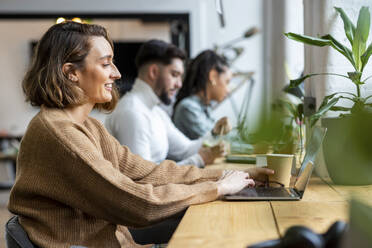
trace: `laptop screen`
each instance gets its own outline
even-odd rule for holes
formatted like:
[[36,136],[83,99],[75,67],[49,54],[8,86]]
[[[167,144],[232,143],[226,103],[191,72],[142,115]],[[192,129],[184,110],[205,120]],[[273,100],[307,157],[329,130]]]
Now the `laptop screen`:
[[308,163],[311,162],[314,164],[316,157],[325,136],[326,132],[326,128],[320,127],[321,126],[317,126],[313,128],[313,131],[310,139],[306,146],[306,152],[303,160],[301,164],[301,167],[298,174],[298,177],[302,174]]
[[326,130],[325,128],[319,126],[315,126],[313,130],[312,135],[307,145],[306,149],[306,153],[301,165],[301,167],[297,176],[296,181],[294,187],[298,192],[303,193],[310,179],[314,166],[314,162],[316,158],[318,152],[325,136]]
[[309,181],[312,174],[313,168],[314,166],[312,162],[310,161],[309,161],[300,175],[297,178],[294,187],[297,191],[297,192],[302,193],[304,192],[307,185]]

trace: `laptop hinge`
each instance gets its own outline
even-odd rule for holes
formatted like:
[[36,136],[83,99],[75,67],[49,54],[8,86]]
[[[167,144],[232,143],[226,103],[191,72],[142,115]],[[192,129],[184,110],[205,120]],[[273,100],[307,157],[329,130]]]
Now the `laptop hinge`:
[[301,191],[300,193],[296,188],[289,188],[290,191],[294,194],[299,197],[302,197]]

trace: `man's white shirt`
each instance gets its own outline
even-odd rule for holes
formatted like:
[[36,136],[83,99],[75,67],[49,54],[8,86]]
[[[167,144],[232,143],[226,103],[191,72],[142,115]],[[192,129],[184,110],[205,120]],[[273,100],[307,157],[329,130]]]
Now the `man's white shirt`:
[[115,110],[105,119],[105,125],[108,130],[122,145],[127,145],[133,154],[137,154],[146,159],[158,163],[166,159],[171,159],[176,161],[180,165],[186,165],[191,164],[201,167],[205,164],[198,152],[204,139],[190,140],[180,131],[176,128],[170,118],[164,110],[159,107],[160,101],[149,85],[140,79],[137,78],[131,91],[125,94],[119,102]]

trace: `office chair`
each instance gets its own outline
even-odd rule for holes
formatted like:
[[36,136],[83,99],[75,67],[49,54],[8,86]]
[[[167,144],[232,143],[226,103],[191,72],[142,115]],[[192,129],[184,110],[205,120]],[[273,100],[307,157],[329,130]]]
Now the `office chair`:
[[[30,241],[26,232],[20,224],[18,220],[18,216],[14,216],[6,223],[5,228],[5,236],[7,247],[8,248],[39,248],[35,245],[31,243],[33,242]],[[80,246],[76,246],[74,245],[69,248],[86,248],[88,247]]]
[[23,228],[20,224],[18,220],[18,216],[14,216],[6,223],[5,228],[5,235],[6,243],[8,248],[37,248],[29,239],[27,234]]

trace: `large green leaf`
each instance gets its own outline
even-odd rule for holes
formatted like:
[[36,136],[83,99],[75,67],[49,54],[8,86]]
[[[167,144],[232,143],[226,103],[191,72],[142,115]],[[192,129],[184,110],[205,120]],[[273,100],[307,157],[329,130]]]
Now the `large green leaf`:
[[296,79],[290,80],[290,83],[288,88],[294,88],[298,86],[307,78],[311,77],[312,75],[313,74],[308,74],[304,76]]
[[317,113],[314,114],[315,116],[319,116],[320,117],[325,114],[328,110],[336,104],[340,98],[338,97],[331,99],[328,103],[318,110]]
[[360,56],[361,50],[361,35],[359,31],[357,29],[354,39],[352,49],[355,62],[355,69],[358,71],[362,70],[361,69],[361,60]]
[[287,101],[283,100],[282,99],[282,103],[285,108],[289,111],[294,118],[296,118],[298,114],[297,111],[297,109],[294,104],[291,103]]
[[329,101],[326,100],[326,98],[324,99],[322,104],[318,111],[313,115],[311,116],[310,117],[311,126],[315,125],[316,122],[337,103],[340,98],[341,97],[336,97],[334,98],[333,98]]
[[343,94],[350,95],[354,97],[357,97],[357,95],[353,93],[349,92],[337,92],[337,94]]
[[332,47],[339,52],[345,56],[351,63],[354,67],[355,69],[355,62],[354,60],[352,51],[348,48],[335,39],[334,37],[329,34],[328,34],[321,37],[323,39],[327,39],[331,41],[331,47]]
[[347,99],[353,102],[356,102],[358,98],[358,97],[353,98],[345,96],[340,96],[340,98]]
[[354,55],[355,65],[357,71],[361,71],[362,67],[361,57],[364,52],[365,52],[366,44],[369,35],[370,21],[370,15],[368,7],[362,7],[360,10],[356,29],[352,47],[353,55]]
[[363,6],[360,11],[359,14],[357,26],[357,30],[359,27],[361,31],[361,37],[364,44],[367,42],[369,34],[370,24],[370,15],[369,8],[364,6]]
[[361,61],[362,65],[361,71],[363,71],[364,68],[366,64],[367,64],[370,57],[372,53],[372,42],[368,47],[366,51],[365,51],[361,57]]
[[329,109],[332,111],[350,111],[351,109],[352,108],[338,106],[334,106]]
[[324,75],[331,75],[343,77],[349,79],[351,79],[350,78],[344,75],[333,73],[315,73],[311,74],[308,74],[304,76],[297,79],[290,80],[290,84],[289,84],[288,88],[294,88],[298,86],[306,79],[313,76]]
[[361,81],[364,81],[362,82],[366,83],[366,81],[367,81],[372,78],[372,75],[369,76]]
[[324,98],[320,106],[319,105],[319,109],[321,109],[326,105],[327,105],[329,100],[333,98],[334,96],[338,94],[339,93],[334,93],[332,94],[324,97]]
[[365,103],[368,99],[372,97],[372,95],[369,96],[364,99],[365,101]]
[[325,46],[329,46],[331,45],[331,41],[327,39],[323,39],[309,36],[305,35],[302,35],[289,32],[290,33],[285,33],[284,35],[293,40],[301,42],[305,44],[313,45],[322,47]]
[[355,31],[355,27],[353,23],[350,20],[346,14],[341,8],[335,7],[335,9],[340,15],[342,19],[343,20],[345,33],[351,45],[353,44],[353,42]]
[[296,79],[290,80],[290,84],[289,84],[288,88],[294,88],[298,86],[306,79],[310,77],[320,75],[325,75],[322,73],[315,73],[313,74],[308,74],[302,77]]

